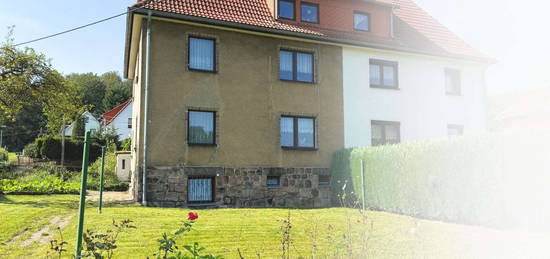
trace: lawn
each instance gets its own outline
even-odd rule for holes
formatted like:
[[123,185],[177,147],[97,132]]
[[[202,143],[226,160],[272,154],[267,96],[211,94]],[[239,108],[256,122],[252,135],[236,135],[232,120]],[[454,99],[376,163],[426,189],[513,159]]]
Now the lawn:
[[[478,227],[421,220],[399,215],[369,211],[366,218],[357,210],[337,208],[307,210],[271,209],[232,209],[198,210],[199,218],[191,234],[177,242],[181,244],[197,241],[207,248],[206,252],[222,255],[226,258],[238,258],[238,250],[247,258],[281,258],[281,223],[290,213],[292,246],[290,251],[292,258],[330,258],[500,258],[550,257],[550,252],[547,245],[550,241],[549,235],[494,230]],[[42,234],[42,241],[24,245],[34,232],[47,226],[53,217],[58,216],[67,220],[69,225],[61,231],[69,245],[68,252],[73,253],[76,231],[77,196],[65,195],[45,196],[0,196],[0,244],[0,258],[44,258],[49,248],[48,240],[59,238],[54,226],[49,226],[47,234]],[[98,215],[94,202],[89,202],[86,216],[85,227],[104,231],[113,220],[132,219],[137,229],[131,229],[120,235],[115,258],[145,258],[154,254],[157,246],[156,241],[163,232],[173,232],[186,217],[188,209],[149,208],[132,205],[107,205],[102,215]]]

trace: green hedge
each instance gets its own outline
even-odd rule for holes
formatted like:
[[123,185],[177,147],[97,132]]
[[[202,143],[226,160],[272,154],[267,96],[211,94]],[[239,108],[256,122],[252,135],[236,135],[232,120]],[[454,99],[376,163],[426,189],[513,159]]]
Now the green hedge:
[[[48,136],[35,139],[36,150],[38,150],[40,157],[45,158],[50,160],[59,161],[61,158],[61,138]],[[65,138],[65,160],[70,161],[81,161],[82,159],[83,148],[84,144],[83,141],[77,140],[70,138]],[[94,161],[101,156],[101,146],[96,143],[92,143],[90,146],[90,161]]]
[[[404,214],[412,216],[456,222],[499,226],[506,224],[537,220],[550,217],[550,207],[546,200],[550,183],[550,133],[545,133],[529,134],[480,135],[430,141],[412,142],[396,145],[342,150],[335,153],[332,160],[333,186],[333,197],[341,196],[343,183],[347,183],[347,193],[362,201],[360,161],[364,160],[365,202],[369,208]],[[528,221],[519,214],[531,215]]]

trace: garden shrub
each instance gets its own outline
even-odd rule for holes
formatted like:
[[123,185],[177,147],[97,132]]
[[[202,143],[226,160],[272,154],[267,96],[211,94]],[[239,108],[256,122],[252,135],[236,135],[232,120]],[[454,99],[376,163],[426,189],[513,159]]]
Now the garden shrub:
[[7,150],[3,148],[0,148],[0,162],[8,162],[8,160],[9,154]]
[[33,158],[39,158],[40,156],[39,148],[38,147],[37,143],[29,143],[24,147],[23,152],[24,155]]
[[126,138],[128,139],[124,139],[121,143],[120,148],[121,151],[131,151],[131,138]]
[[525,219],[519,217],[518,214],[531,215],[530,222],[550,217],[550,208],[545,200],[550,179],[547,175],[550,170],[550,145],[544,144],[550,141],[550,133],[539,134],[503,134],[493,135],[487,134],[446,139],[403,143],[404,144],[342,150],[334,154],[332,163],[333,183],[333,197],[341,191],[342,182],[347,180],[351,188],[348,192],[356,194],[357,198],[362,199],[360,161],[364,160],[365,203],[370,208],[419,217],[457,222],[497,226],[514,223],[526,223]]
[[[61,149],[62,141],[60,137],[53,137],[49,136],[47,137],[37,138],[35,141],[40,157],[56,161],[60,161],[61,157]],[[69,138],[65,138],[65,160],[70,161],[81,161],[82,159],[84,143],[82,141]],[[101,146],[95,142],[90,145],[89,161],[94,161],[101,156]]]

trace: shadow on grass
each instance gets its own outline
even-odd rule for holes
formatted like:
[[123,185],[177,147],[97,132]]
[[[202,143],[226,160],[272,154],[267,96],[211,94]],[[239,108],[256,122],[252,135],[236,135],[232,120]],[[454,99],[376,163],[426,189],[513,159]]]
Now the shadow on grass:
[[[0,204],[8,204],[17,206],[18,205],[27,206],[37,208],[51,208],[70,209],[74,209],[78,208],[78,201],[77,196],[70,195],[70,197],[75,199],[59,199],[59,195],[35,195],[37,196],[30,195],[26,195],[19,197],[10,198],[5,195],[0,195]],[[36,197],[36,199],[32,198]],[[69,195],[66,196],[69,197]]]

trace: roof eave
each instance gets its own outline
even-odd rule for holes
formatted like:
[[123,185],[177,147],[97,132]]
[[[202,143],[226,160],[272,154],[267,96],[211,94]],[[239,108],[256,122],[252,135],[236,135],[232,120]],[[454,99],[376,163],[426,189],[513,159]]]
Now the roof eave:
[[128,80],[129,68],[130,51],[131,45],[131,41],[133,30],[132,26],[134,13],[132,10],[132,8],[128,8],[128,12],[126,22],[126,32],[125,43],[124,60],[123,77]]
[[147,11],[151,11],[153,16],[164,18],[180,20],[208,25],[226,27],[235,29],[246,30],[255,32],[273,34],[283,36],[300,38],[310,40],[340,44],[361,47],[378,49],[411,53],[432,56],[447,58],[464,60],[490,64],[494,63],[495,59],[487,58],[439,53],[436,53],[419,50],[406,47],[392,46],[377,43],[342,39],[334,38],[284,30],[270,28],[218,20],[194,16],[185,15],[176,13],[167,12],[150,9],[141,8],[132,12],[136,14],[147,15]]

